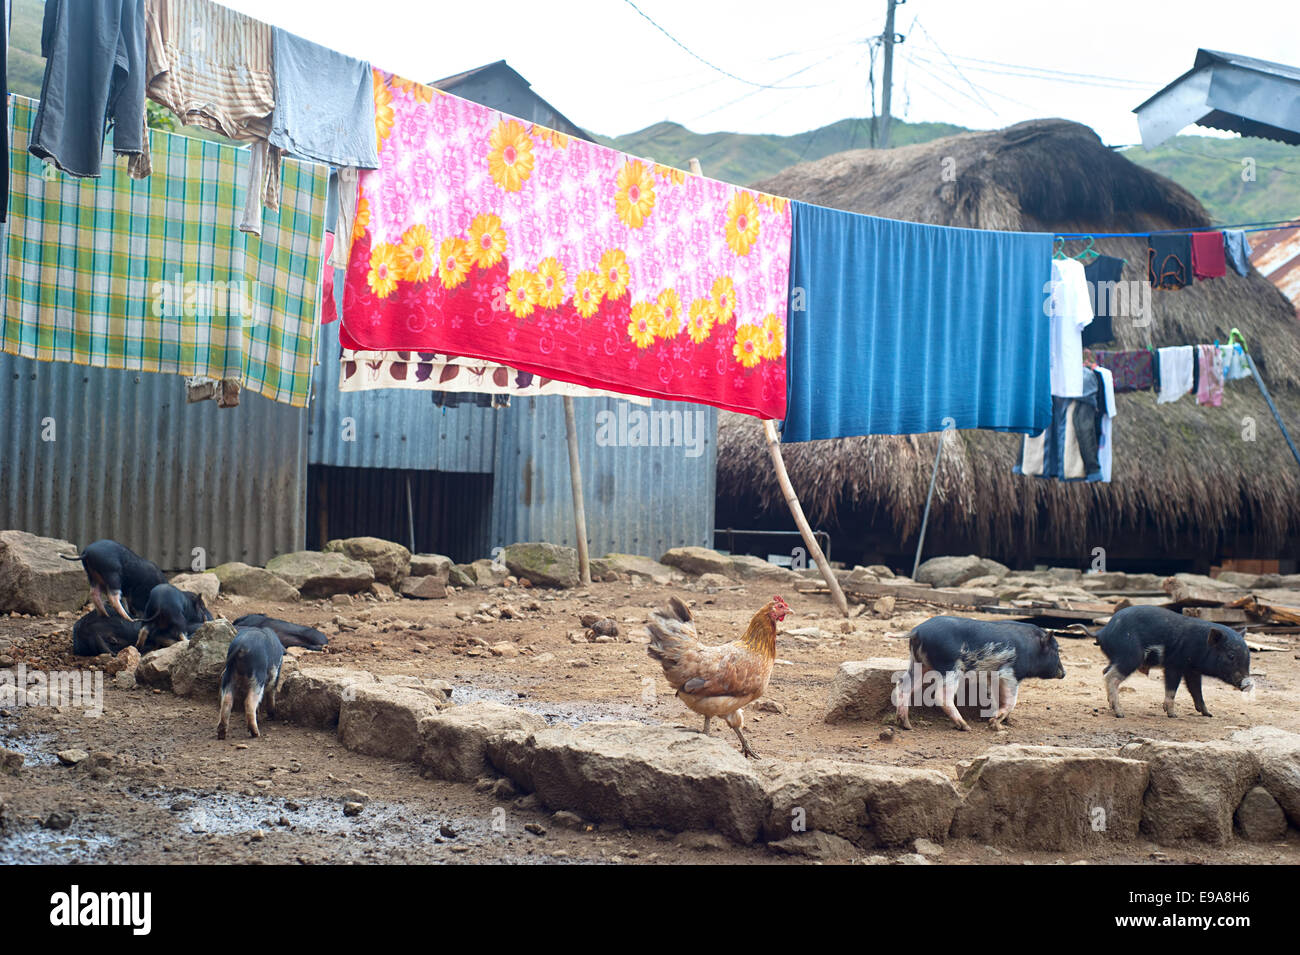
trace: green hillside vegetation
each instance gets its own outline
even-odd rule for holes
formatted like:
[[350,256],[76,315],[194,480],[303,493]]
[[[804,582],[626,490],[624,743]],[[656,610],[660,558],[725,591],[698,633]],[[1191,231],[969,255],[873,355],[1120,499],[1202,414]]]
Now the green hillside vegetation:
[[[1217,223],[1257,222],[1300,217],[1300,148],[1277,142],[1252,138],[1225,139],[1200,136],[1180,136],[1149,152],[1138,146],[1122,152],[1126,158],[1178,182],[1199,198]],[[1242,180],[1245,158],[1254,158],[1255,181]]]
[[[695,133],[676,123],[662,122],[633,133],[616,137],[594,137],[600,142],[625,152],[684,169],[691,157],[699,158],[706,176],[742,185],[753,184],[799,162],[816,160],[835,153],[870,146],[870,119],[847,119],[814,130],[789,136],[719,132]],[[895,120],[891,129],[892,145],[905,145],[922,142],[964,131],[964,127],[943,123],[911,123]]]
[[7,62],[8,87],[10,92],[33,98],[39,98],[44,71],[44,60],[40,51],[41,30],[44,11],[44,0],[13,0],[11,11],[11,31]]

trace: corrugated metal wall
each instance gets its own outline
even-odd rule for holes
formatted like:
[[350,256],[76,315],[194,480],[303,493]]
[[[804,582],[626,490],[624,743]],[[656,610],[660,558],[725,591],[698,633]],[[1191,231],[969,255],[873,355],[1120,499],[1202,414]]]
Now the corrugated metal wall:
[[[314,399],[310,408],[310,464],[346,467],[434,470],[467,473],[491,473],[494,467],[496,422],[493,409],[468,406],[442,410],[433,405],[430,392],[389,389],[354,393],[340,393],[338,321],[322,327],[319,365],[314,373]],[[353,419],[356,440],[344,440],[345,419]]]
[[[658,401],[648,410],[696,416],[702,436],[702,454],[690,458],[685,447],[623,447],[597,445],[598,414],[625,406],[631,415],[642,408],[611,398],[574,399],[590,552],[594,556],[616,551],[642,554],[657,558],[670,547],[686,545],[712,546],[716,491],[717,411],[709,406]],[[493,546],[539,540],[572,546],[576,543],[563,403],[560,397],[516,399],[498,424],[498,458],[494,491],[492,530]]]
[[[305,537],[305,496],[307,461],[307,413],[245,392],[237,409],[220,409],[211,401],[187,406],[183,377],[40,362],[0,354],[0,526],[67,539],[81,546],[104,537],[115,538],[168,570],[189,569],[193,547],[204,547],[208,567],[230,560],[263,563],[275,554],[302,548]],[[45,429],[44,419],[52,419],[54,441]]]

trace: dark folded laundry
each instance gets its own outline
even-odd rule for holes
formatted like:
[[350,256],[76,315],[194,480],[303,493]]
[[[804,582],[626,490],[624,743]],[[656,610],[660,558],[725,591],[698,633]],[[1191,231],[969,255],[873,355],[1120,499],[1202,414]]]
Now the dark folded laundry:
[[1250,258],[1251,248],[1243,230],[1226,230],[1223,234],[1223,238],[1226,257],[1236,272],[1241,275],[1247,275],[1250,270]]
[[456,392],[434,391],[431,394],[434,406],[441,408],[474,407],[501,409],[510,407],[510,396],[503,394],[493,394],[473,392]]
[[1195,278],[1202,279],[1222,277],[1226,275],[1226,261],[1224,240],[1221,232],[1211,232],[1195,233],[1191,236],[1192,250],[1192,265]]
[[1085,347],[1095,344],[1112,341],[1114,337],[1112,321],[1117,300],[1128,302],[1128,296],[1121,290],[1119,284],[1125,259],[1111,256],[1098,256],[1085,266],[1084,271],[1093,302],[1094,319],[1082,329],[1082,343]]
[[1166,290],[1183,288],[1193,282],[1191,236],[1187,233],[1153,234],[1148,236],[1148,264],[1149,280],[1153,288]]
[[1146,349],[1126,351],[1095,351],[1094,356],[1098,365],[1112,372],[1115,392],[1121,392],[1151,389],[1154,385],[1154,364],[1152,352]]

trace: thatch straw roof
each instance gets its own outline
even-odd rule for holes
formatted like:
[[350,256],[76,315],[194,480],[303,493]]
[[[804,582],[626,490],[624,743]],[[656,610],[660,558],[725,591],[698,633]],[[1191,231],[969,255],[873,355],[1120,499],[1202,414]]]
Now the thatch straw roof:
[[[940,470],[928,540],[956,539],[994,557],[1075,556],[1083,564],[1094,546],[1174,557],[1166,548],[1194,549],[1200,559],[1222,556],[1293,557],[1300,526],[1300,472],[1253,381],[1229,382],[1221,408],[1200,407],[1191,396],[1157,407],[1151,391],[1119,395],[1112,484],[1065,484],[1014,475],[1020,438],[991,432],[963,432],[950,438]],[[1062,120],[1040,120],[992,132],[973,132],[889,151],[858,150],[795,166],[757,186],[771,193],[857,212],[928,223],[1007,230],[1121,232],[1210,225],[1208,214],[1190,192],[1106,148],[1089,128]],[[908,437],[872,437],[783,445],[785,460],[803,505],[814,523],[889,532],[902,554],[915,545],[938,435]],[[1231,327],[1240,327],[1293,435],[1300,439],[1300,328],[1289,302],[1255,271],[1243,278],[1230,270],[1228,276],[1176,291],[1153,292],[1153,322],[1145,329],[1117,317],[1115,349],[1226,341]],[[776,515],[784,509],[756,420],[728,413],[720,421],[718,495]],[[1145,239],[1108,239],[1095,242],[1100,253],[1127,258],[1124,280],[1146,280]],[[1256,440],[1242,440],[1247,418],[1254,420]]]

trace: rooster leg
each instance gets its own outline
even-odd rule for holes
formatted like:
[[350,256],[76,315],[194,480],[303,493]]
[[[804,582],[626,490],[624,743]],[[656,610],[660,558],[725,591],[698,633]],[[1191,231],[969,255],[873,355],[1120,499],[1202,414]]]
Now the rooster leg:
[[742,754],[748,758],[756,759],[760,758],[758,753],[751,747],[743,732],[744,718],[743,709],[738,709],[724,718],[727,723],[737,735],[742,747]]
[[709,735],[712,716],[705,716],[703,726],[701,731],[705,736]]

